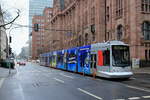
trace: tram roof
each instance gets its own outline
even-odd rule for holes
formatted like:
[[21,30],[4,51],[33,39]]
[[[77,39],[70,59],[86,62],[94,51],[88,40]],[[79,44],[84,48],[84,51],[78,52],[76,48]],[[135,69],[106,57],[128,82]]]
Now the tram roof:
[[92,44],[91,46],[94,47],[104,46],[117,45],[128,45],[124,43],[125,42],[115,40],[113,41],[109,41],[101,43]]

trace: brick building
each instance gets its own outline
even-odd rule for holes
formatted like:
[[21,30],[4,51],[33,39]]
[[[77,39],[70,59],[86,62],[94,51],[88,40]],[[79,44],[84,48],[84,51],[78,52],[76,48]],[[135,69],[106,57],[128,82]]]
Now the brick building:
[[107,0],[106,5],[106,10],[107,32],[105,33],[106,35],[106,40],[119,40],[124,41],[124,42],[129,44],[130,46],[131,58],[139,58],[142,60],[146,60],[150,59],[150,0]]
[[45,31],[46,42],[45,47],[45,52],[47,52],[55,50],[71,48],[72,47],[85,45],[94,43],[107,41],[112,40],[121,40],[130,45],[131,57],[132,58],[139,58],[142,60],[149,60],[150,58],[150,1],[148,0],[54,0],[53,8],[52,10],[52,14],[50,20],[45,26],[46,29],[50,29]]
[[42,52],[43,47],[44,49],[44,17],[42,16],[33,16],[32,22],[33,26],[31,27],[39,27],[39,30],[38,31],[34,31],[33,29],[32,34],[32,57],[33,59],[37,59],[39,54],[43,53]]
[[50,28],[55,30],[51,31],[47,31],[47,33],[49,33],[47,37],[50,37],[47,39],[52,40],[48,43],[50,44],[47,46],[47,52],[50,51],[56,50],[63,49],[71,48],[72,47],[85,45],[98,42],[103,41],[105,30],[105,16],[100,16],[105,14],[105,5],[104,0],[54,0],[53,11],[53,16],[51,19],[49,25],[48,24],[46,28]]
[[35,15],[37,16],[33,16],[32,23],[32,27],[37,27],[37,25],[39,29],[37,31],[33,30],[32,31],[32,57],[33,59],[37,59],[41,53],[45,52],[46,45],[47,43],[46,38],[48,37],[45,37],[46,35],[45,36],[46,32],[44,32],[48,29],[45,28],[45,24],[46,25],[49,23],[52,16],[52,8],[45,8],[43,12],[43,15],[39,16]]

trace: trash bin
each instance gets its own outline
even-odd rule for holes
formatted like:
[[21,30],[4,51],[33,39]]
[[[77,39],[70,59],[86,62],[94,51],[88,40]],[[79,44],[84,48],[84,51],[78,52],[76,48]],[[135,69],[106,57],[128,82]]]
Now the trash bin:
[[1,67],[8,68],[9,68],[10,65],[10,68],[14,69],[15,64],[13,64],[15,63],[10,61],[6,60],[8,61],[2,61],[1,63]]

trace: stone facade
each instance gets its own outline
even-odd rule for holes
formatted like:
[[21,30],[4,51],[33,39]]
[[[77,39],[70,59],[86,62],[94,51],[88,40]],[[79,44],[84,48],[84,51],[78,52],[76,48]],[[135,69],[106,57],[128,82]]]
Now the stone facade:
[[103,41],[105,30],[105,16],[100,16],[105,14],[105,10],[102,10],[105,8],[105,4],[104,1],[106,0],[54,0],[53,16],[48,26],[46,27],[48,28],[55,29],[52,31],[48,31],[49,38],[51,41],[49,45],[47,47],[47,52],[50,51],[62,49],[65,49],[77,46],[80,46]]
[[94,43],[107,41],[114,40],[119,40],[124,42],[130,45],[130,48],[131,58],[139,58],[142,60],[150,60],[150,2],[147,2],[147,0],[54,0],[54,3],[50,20],[45,26],[46,29],[45,34],[45,42],[45,52],[49,52],[51,51],[65,49],[78,46],[86,45]]
[[[124,41],[124,42],[129,44],[130,46],[131,59],[132,58],[139,58],[142,60],[146,59],[150,59],[150,39],[144,39],[146,36],[143,31],[143,27],[142,27],[144,22],[150,22],[150,7],[148,7],[150,4],[150,2],[147,2],[147,0],[107,0],[106,10],[107,28],[106,36],[106,40],[119,40]],[[148,33],[150,36],[150,28],[149,26]],[[150,24],[149,25],[150,27]]]

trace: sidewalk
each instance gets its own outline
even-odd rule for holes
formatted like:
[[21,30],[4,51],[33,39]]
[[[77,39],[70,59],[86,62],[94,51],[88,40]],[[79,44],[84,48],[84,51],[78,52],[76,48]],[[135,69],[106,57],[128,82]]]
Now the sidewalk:
[[142,68],[132,69],[132,70],[134,74],[150,74],[150,67],[144,67],[146,68]]
[[[1,67],[0,68],[0,79],[3,78],[5,78],[9,76],[9,69]],[[11,74],[15,74],[16,73],[16,69],[11,69]]]

